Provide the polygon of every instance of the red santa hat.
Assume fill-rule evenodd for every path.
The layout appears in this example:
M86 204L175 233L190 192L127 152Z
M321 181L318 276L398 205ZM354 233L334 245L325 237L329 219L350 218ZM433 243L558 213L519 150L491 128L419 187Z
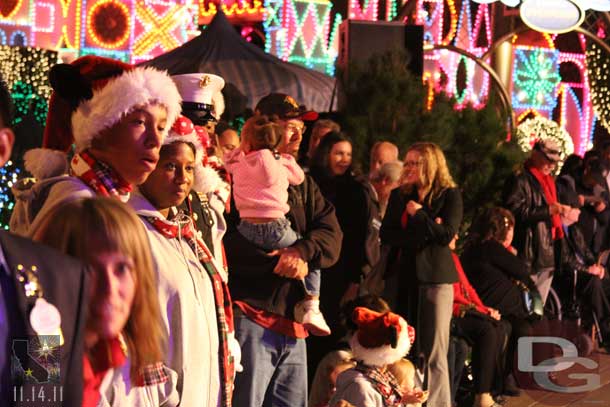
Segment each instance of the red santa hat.
M395 362L406 356L409 351L415 335L414 329L400 316L391 312L379 313L364 307L358 307L353 311L352 320L359 327L350 340L350 345L354 359L360 361L369 366L381 367Z
M181 98L174 83L166 72L149 67L137 67L112 59L90 55L80 58L69 64L57 64L50 70L49 79L54 91L50 101L43 143L45 147L66 151L74 141L77 152L88 148L101 131L112 126L138 106L156 103L163 105L167 110L168 130L179 115L181 108Z
M191 120L186 117L181 115L174 123L167 136L164 140L163 145L168 145L177 142L182 142L191 144L195 149L195 162L193 190L197 192L206 193L215 192L222 186L223 182L221 178L214 169L206 165L207 161L207 154L201 140L202 133L205 129L194 126Z

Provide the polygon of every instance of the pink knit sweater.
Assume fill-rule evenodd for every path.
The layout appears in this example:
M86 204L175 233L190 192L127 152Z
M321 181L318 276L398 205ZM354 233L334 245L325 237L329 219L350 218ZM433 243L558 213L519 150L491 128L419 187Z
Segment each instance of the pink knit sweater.
M246 154L238 148L225 155L225 165L233 180L233 193L236 206L242 218L254 217L275 219L282 218L289 210L288 201L288 186L302 184L305 176L303 171L292 156L282 153L278 161L270 150L264 149L250 152Z

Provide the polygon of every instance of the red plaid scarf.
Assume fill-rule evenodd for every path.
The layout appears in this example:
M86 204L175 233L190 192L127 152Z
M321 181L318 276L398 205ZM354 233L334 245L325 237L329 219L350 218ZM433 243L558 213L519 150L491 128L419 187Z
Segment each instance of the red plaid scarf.
M132 189L131 185L126 181L112 168L98 160L86 150L80 153L75 154L71 161L71 170L73 174L95 191L97 195L109 197L114 197L126 203Z
M367 379L371 382L374 387L381 396L385 407L397 407L402 406L402 389L396 378L389 371L382 371L378 368L365 365L359 362L355 368L355 369L365 375Z
M222 380L221 388L222 396L222 406L227 407L232 406L232 397L234 373L234 363L233 358L230 354L228 346L229 341L228 336L229 332L233 330L233 314L232 305L227 283L223 279L216 267L211 253L201 238L199 238L192 221L188 216L181 213L176 217L177 222L172 222L164 219L153 217L144 217L158 231L168 239L181 237L185 239L200 261L212 281L216 310L217 321L219 333L220 350L219 354Z

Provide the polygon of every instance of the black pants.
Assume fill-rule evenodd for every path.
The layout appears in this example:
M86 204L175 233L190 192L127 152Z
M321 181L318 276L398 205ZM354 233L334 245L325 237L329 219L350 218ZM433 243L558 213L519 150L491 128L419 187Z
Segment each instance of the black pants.
M472 362L474 381L474 389L476 394L491 392L494 381L498 376L498 363L502 353L502 348L505 341L505 336L503 328L497 323L485 316L474 316L467 313L464 317L458 318L454 318L455 334L464 338L472 347Z
M521 337L530 335L532 328L531 323L524 318L508 315L510 316L503 316L503 320L508 321L511 327L511 333L507 348L505 362L505 374L507 375L513 372L514 363L516 354L518 339Z

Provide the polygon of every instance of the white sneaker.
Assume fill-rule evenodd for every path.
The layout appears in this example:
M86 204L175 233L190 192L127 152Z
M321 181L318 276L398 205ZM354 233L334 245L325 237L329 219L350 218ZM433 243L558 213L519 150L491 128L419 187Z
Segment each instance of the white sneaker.
M295 321L301 323L313 336L327 336L331 334L331 329L327 324L324 317L319 308L319 300L303 300L296 304L294 311Z

